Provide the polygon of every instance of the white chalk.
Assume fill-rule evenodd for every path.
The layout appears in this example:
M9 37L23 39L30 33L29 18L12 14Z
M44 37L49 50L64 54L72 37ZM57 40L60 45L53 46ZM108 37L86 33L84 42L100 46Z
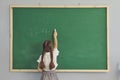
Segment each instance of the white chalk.
M56 32L56 29L53 30Z

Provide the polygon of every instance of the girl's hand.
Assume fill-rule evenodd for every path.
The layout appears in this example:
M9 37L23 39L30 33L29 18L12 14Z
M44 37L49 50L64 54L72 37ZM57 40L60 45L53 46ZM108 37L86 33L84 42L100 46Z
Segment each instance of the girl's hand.
M38 70L40 73L42 71L39 67Z
M41 72L43 70L41 69L40 68L40 63L38 63L38 71Z
M54 31L53 36L56 37L57 37L57 32L55 28Z

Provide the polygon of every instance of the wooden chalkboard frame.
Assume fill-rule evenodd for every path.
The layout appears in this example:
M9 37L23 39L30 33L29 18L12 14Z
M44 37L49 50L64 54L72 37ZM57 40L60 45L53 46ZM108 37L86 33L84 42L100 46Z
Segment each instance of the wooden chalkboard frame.
M10 71L15 72L38 72L37 68L36 70L34 69L13 69L13 41L12 43L13 39L13 8L106 8L107 10L107 27L106 25L107 29L107 69L105 70L88 70L90 69L86 70L75 70L77 69L73 70L75 69L71 70L72 69L68 70L70 69L65 70L67 69L64 69L60 70L62 69L57 69L56 72L109 72L110 71L109 64L109 15L108 10L109 12L109 6L28 6L24 5L26 6L20 5L10 5Z

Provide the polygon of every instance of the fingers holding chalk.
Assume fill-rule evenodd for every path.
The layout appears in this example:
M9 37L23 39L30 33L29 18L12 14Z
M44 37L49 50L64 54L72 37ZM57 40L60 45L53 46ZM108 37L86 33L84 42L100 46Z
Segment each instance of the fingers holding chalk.
M56 29L54 29L54 32L56 32Z
M54 31L54 37L57 36L57 32L55 28Z

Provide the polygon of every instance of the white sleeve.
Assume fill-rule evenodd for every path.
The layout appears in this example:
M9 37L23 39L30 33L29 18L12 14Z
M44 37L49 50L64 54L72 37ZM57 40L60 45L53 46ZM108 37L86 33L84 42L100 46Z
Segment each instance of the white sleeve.
M59 51L56 47L55 49L54 47L53 52L54 53L58 56L59 55Z
M41 55L40 55L38 60L37 61L39 64L41 60Z

